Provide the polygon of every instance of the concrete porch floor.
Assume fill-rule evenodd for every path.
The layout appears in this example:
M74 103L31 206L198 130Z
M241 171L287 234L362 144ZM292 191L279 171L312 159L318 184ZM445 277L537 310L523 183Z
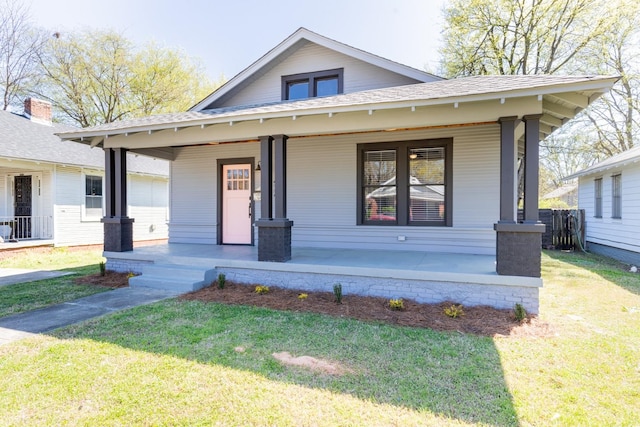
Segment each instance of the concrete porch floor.
M490 275L497 275L495 271L495 255L482 255L403 251L395 251L355 249L321 248L301 248L293 247L292 252L292 259L284 263L270 263L260 262L259 265L274 264L283 268L303 265L314 266L335 266L357 268L399 270L421 272L429 271L433 272ZM258 262L257 246L181 244L175 243L146 246L136 248L131 252L115 253L105 252L105 256L121 257L139 260L149 260L158 263L185 263L191 265L209 264L213 261L225 264L230 261L248 263Z
M341 283L347 292L384 296L405 297L424 302L441 301L449 299L472 305L487 304L502 308L513 306L514 302L523 302L530 312L537 313L538 306L537 295L542 283L541 278L497 275L495 268L495 256L444 253L327 248L292 248L292 259L286 263L257 261L257 247L251 246L180 244L173 243L139 247L129 252L104 252L104 256L108 259L107 268L119 271L131 271L144 274L144 265L178 265L209 268L225 274L229 280L245 283L256 283L272 286L280 286L312 291L316 290L331 291L333 283Z

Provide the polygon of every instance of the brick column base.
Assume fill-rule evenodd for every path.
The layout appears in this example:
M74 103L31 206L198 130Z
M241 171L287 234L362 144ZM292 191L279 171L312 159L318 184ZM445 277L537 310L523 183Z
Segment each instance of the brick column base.
M133 225L134 219L126 217L106 217L101 220L104 225L104 251L113 252L124 252L133 250Z
M514 223L504 224L498 223L493 225L497 233L496 266L496 270L499 275L507 275L533 277L541 277L541 237L545 230L545 224L518 224Z
M254 223L258 228L258 261L286 262L291 259L291 229L294 222L284 218L282 219L260 219Z

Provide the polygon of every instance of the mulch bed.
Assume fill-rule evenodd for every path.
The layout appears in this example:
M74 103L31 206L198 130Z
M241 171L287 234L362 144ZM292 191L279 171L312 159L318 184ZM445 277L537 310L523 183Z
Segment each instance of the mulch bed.
M76 284L101 286L111 288L117 288L128 287L128 283L129 273L123 272L106 271L104 277L99 273L81 277L75 279Z
M214 285L182 296L181 299L257 306L280 310L321 313L334 316L354 318L365 321L375 321L404 326L427 328L440 331L454 331L485 336L525 336L538 337L552 334L549 325L539 322L536 317L530 317L521 323L516 321L511 310L501 310L485 306L463 307L464 315L457 318L452 318L444 314L444 310L455 303L447 302L436 304L423 304L410 300L404 300L404 311L393 310L389 306L389 300L384 298L353 295L344 295L341 304L336 303L333 292L309 292L273 287L265 294L256 294L255 289L256 285L245 285L227 281L223 290ZM303 292L309 295L304 299L297 298Z
M270 287L266 294L255 293L256 284L248 285L226 281L224 289L219 289L216 283L209 287L181 296L182 300L193 300L262 307L278 310L319 313L339 317L347 317L364 321L381 322L395 325L433 329L439 331L450 331L484 336L523 337L546 337L556 335L552 327L548 324L541 322L536 316L530 316L523 322L517 322L511 310L501 310L486 306L463 307L464 316L452 318L444 314L444 310L455 303L445 302L437 304L424 304L409 300L403 300L404 310L394 310L389 307L389 300L384 298L344 294L341 304L336 303L333 292L308 292L275 287ZM128 286L129 273L118 273L108 270L105 275L95 274L76 279L76 283L116 288ZM301 293L307 293L305 300L298 297Z

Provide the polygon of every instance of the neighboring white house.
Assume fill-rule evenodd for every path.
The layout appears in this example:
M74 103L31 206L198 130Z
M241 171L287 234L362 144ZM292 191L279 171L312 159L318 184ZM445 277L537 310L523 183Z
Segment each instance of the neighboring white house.
M635 147L583 170L566 179L578 178L579 187L578 196L578 207L585 210L586 226L586 239L587 250L615 258L628 264L640 265L640 147Z
M51 104L31 98L25 101L25 111L22 115L0 110L0 237L5 241L35 239L51 241L57 246L80 245L102 243L104 232L102 223L104 199L105 154L103 150L61 140L53 133L78 129L51 122ZM127 157L129 194L128 207L129 213L136 218L134 225L134 240L162 239L167 237L168 207L168 162L132 154Z
M447 298L447 289L465 289L466 300L506 307L522 301L531 312L537 312L540 277L541 234L545 226L538 221L538 143L609 89L618 79L604 76L480 76L447 80L354 48L301 28L189 111L115 123L59 134L63 138L111 150L113 171L125 152L148 153L171 160L171 220L169 226L169 245L191 244L220 245L258 245L257 262L274 269L291 258L291 248L315 248L368 249L496 255L497 270L462 280L453 276L444 285L425 275L419 279L426 299ZM132 247L125 239L129 218L114 207L107 212L112 229L107 259L125 262ZM517 163L523 152L526 171L524 223L517 223ZM116 183L110 190L117 197L126 197L126 188ZM259 275L260 266L252 266L249 274ZM367 285L374 286L374 278L367 278ZM382 280L378 286L389 288Z

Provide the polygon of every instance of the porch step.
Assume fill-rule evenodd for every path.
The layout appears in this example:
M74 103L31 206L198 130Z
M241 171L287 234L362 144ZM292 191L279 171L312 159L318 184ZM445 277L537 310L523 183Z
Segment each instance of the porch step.
M169 290L185 293L194 291L210 285L216 279L216 270L204 267L170 264L155 264L142 267L142 275L131 277L129 280L130 287L140 287Z

